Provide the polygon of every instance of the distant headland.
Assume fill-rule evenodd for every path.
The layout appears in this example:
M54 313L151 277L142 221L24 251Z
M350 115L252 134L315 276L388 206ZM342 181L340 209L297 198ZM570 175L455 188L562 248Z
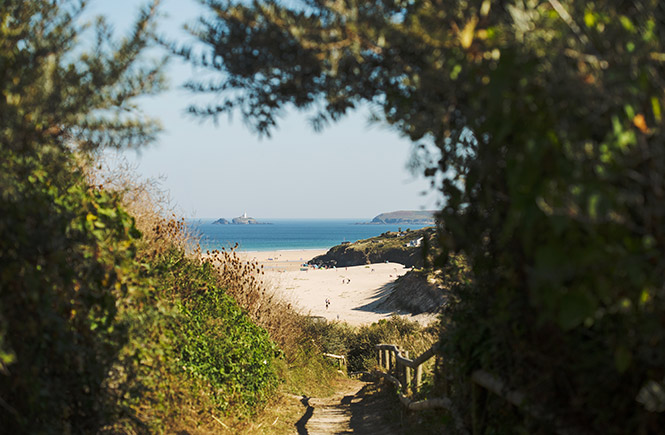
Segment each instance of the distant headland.
M382 213L373 218L370 222L358 223L361 225L396 224L427 225L435 225L435 216L436 211L430 210L403 210L401 211L397 211Z
M247 216L246 211L242 216L236 217L229 221L225 218L221 218L211 223L218 225L226 225L230 224L235 225L270 225L270 223L259 222L254 218Z

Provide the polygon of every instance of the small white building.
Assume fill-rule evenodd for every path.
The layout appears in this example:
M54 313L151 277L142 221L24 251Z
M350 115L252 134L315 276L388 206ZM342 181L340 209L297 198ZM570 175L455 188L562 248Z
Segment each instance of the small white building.
M413 240L409 242L404 246L408 247L418 247L421 245L423 238L424 237L420 237L420 238Z

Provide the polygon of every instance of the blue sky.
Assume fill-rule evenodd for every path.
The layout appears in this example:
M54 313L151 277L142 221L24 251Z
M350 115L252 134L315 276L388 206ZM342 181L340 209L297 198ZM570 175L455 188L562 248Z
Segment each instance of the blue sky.
M410 173L406 166L411 150L411 143L385 127L367 124L367 111L355 112L340 122L316 134L308 124L306 114L290 112L270 138L260 138L249 130L237 115L230 121L224 116L216 126L210 121L203 122L185 114L185 109L194 98L180 87L192 74L199 73L175 58L166 71L172 88L168 93L141 101L144 112L160 119L166 129L157 142L138 153L126 153L129 159L137 162L139 173L146 177L162 177L162 183L181 213L188 217L210 218L239 216L244 211L257 218L371 218L380 213L393 210L435 208L438 196L429 190L429 181ZM166 16L160 20L160 32L172 38L187 38L181 29L184 22L192 22L202 10L195 0L162 0L160 9ZM88 16L104 14L114 25L119 36L133 21L142 0L96 0L89 3Z

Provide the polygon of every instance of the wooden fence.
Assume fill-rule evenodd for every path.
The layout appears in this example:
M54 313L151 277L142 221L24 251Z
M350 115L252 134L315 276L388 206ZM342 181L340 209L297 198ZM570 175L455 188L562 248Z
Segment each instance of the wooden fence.
M422 365L435 356L438 346L438 342L414 360L409 359L408 351L402 351L398 346L391 344L379 344L375 346L377 353L377 360L380 370L374 371L374 375L381 377L394 384L397 390L400 402L407 409L413 411L440 408L446 409L451 413L458 431L463 434L468 433L461 417L450 398L445 397L416 401L407 396L408 392L417 393L422 383Z
M409 359L408 352L401 350L398 346L391 344L379 344L375 346L379 370L372 372L376 376L381 377L394 384L397 390L400 401L406 409L414 411L438 408L447 409L453 418L457 430L462 434L468 434L467 426L450 398L446 397L416 401L407 396L409 392L416 393L420 388L422 381L422 365L436 354L439 344L437 343L414 360ZM474 435L482 433L484 425L484 418L485 412L483 396L489 391L533 417L542 421L548 421L555 432L561 435L576 435L582 432L563 423L560 419L538 406L527 402L525 394L517 390L509 388L506 383L494 376L482 370L475 370L470 378L471 388L471 428ZM449 395L449 386L447 380L443 390Z
M347 370L347 364L346 357L342 355L338 355L327 353L323 353L323 356L329 358L336 360L338 365L338 370L346 372Z

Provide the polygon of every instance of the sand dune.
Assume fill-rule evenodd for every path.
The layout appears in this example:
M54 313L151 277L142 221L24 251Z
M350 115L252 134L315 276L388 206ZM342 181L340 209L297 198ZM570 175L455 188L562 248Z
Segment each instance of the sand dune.
M302 265L310 259L327 251L323 250L298 250L294 251L247 252L240 253L245 259L256 261L264 266L266 283L275 288L277 292L301 308L305 314L324 317L330 320L342 320L354 325L371 323L398 313L381 311L373 308L377 301L389 294L395 279L408 271L399 263L386 263L331 269L314 269ZM433 315L407 316L425 324L434 319ZM326 309L326 299L330 299L330 306Z

